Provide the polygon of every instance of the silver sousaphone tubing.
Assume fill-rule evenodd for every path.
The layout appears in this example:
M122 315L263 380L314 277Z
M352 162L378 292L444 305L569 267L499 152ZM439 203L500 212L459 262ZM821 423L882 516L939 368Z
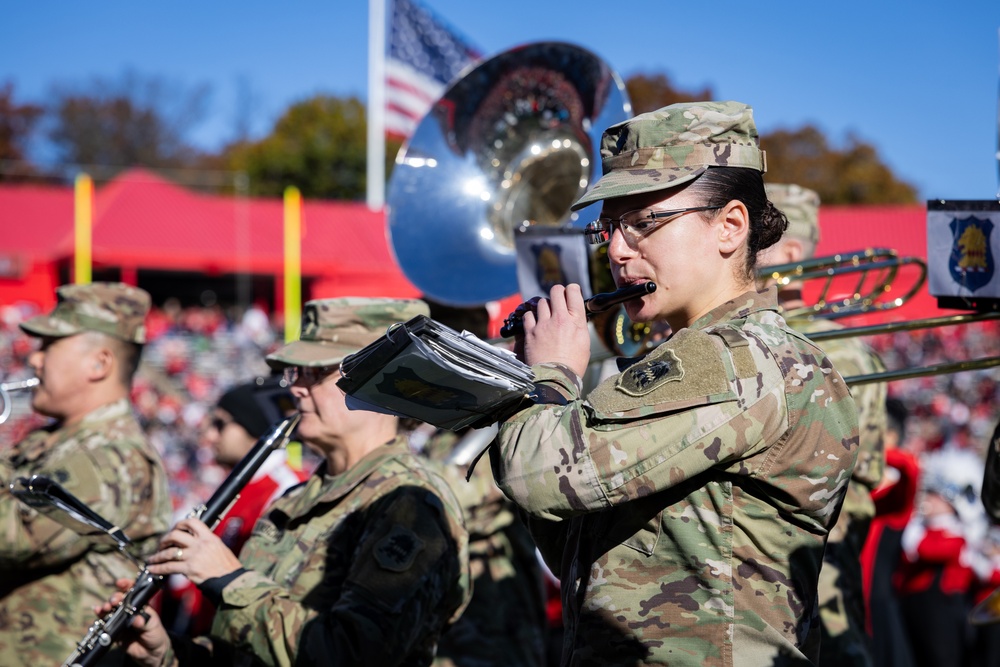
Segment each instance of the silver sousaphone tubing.
M603 130L632 116L623 80L597 56L581 47L559 42L539 42L511 49L480 63L452 82L399 152L389 184L387 198L387 229L396 261L407 278L429 298L454 306L477 306L518 293L514 230L523 225L584 226L599 215L599 203L572 214L569 207L601 174L599 147Z

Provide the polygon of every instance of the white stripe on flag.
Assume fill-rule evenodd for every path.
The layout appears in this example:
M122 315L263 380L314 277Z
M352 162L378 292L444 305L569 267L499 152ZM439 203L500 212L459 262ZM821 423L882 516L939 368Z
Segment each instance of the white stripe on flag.
M403 64L390 60L387 64L386 115L386 131L408 136L427 112L443 91L445 86L439 82L418 72Z

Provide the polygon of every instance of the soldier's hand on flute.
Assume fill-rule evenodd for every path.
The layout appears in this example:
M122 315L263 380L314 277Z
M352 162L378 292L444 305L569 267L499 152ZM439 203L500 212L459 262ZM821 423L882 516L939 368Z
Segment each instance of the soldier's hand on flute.
M521 306L526 306L522 314L523 333L516 336L515 351L524 362L530 365L541 363L559 363L568 367L580 378L585 373L590 359L590 336L587 320L587 314L580 286L575 283L565 286L557 285L552 288L548 299L537 299L531 308L531 301Z
M208 579L227 575L243 566L232 551L202 521L192 518L187 518L178 522L176 526L161 539L158 549L147 561L147 568L151 573L159 575L182 574L198 586Z
M157 667L162 664L170 644L170 640L158 614L148 607L132 619L129 630L121 638L121 643L129 657L141 667ZM98 617L102 618L114 611L121 603L126 593L135 583L130 579L120 579L115 582L119 591L112 596L110 600L94 609Z

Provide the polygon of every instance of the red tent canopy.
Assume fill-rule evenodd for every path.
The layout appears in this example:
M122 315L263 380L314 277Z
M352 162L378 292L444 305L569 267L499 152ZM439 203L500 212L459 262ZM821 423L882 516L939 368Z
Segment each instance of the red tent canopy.
M283 204L282 200L208 195L187 190L145 170L131 170L94 192L92 251L94 268L117 267L202 272L208 274L247 273L281 275L283 268ZM353 295L418 296L418 291L397 267L386 239L384 216L360 203L307 200L303 202L301 262L303 276L312 279L313 290L306 298ZM69 259L74 255L74 224L73 193L70 187L0 186L0 260L19 266L0 278L0 299L32 298L24 289L37 268ZM52 284L46 301L52 302Z

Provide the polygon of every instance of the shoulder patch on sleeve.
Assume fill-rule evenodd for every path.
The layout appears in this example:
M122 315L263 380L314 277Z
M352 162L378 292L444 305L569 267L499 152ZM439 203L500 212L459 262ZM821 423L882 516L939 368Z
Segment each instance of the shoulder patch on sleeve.
M719 350L706 332L694 330L683 330L658 347L643 359L625 370L620 375L609 378L590 393L587 400L596 411L606 414L626 412L637 408L649 408L660 405L708 403L711 396L730 393L730 386L727 371L719 355Z
M417 556L424 549L424 543L413 531L397 523L376 545L374 551L375 558L381 568L395 572L404 572L412 566Z
M666 382L683 380L684 374L683 364L672 349L668 349L660 358L636 364L622 372L618 378L617 387L620 391L632 396L642 396L648 394Z

